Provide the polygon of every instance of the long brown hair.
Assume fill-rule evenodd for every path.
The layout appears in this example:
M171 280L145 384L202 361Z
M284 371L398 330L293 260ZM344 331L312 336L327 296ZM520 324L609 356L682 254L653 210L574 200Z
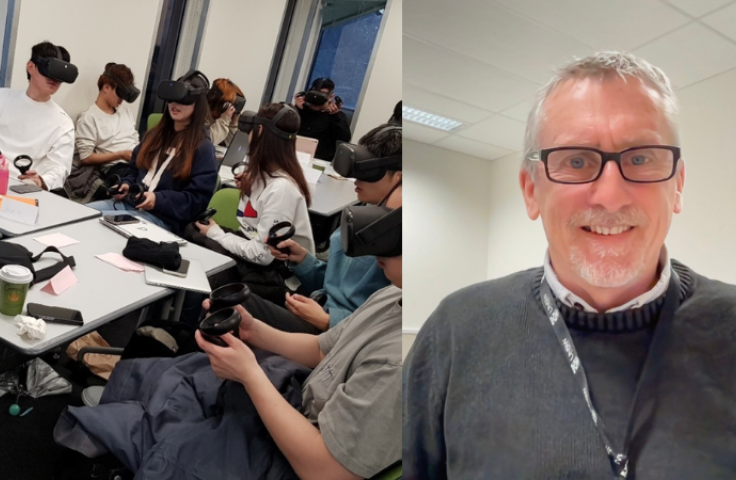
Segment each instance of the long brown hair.
M296 154L296 135L287 140L277 136L267 128L261 127L253 130L249 151L249 158L248 165L241 182L241 190L245 195L250 195L254 183L259 180L265 184L267 177L274 178L277 171L282 170L293 180L306 200L307 207L311 205L311 195L302 168L299 163ZM286 113L275 125L284 131L296 133L299 129L300 119L296 111ZM257 115L271 120L285 106L277 103L268 103L260 107Z
M167 104L160 123L146 134L142 142L140 150L136 160L136 166L140 169L149 170L157 156L159 156L159 162L163 162L167 150L171 147L176 148L176 155L167 168L173 172L173 178L181 180L190 178L192 166L196 152L202 142L206 137L206 130L205 126L209 117L209 110L205 94L197 96L194 105L194 109L187 127L177 132L174 127L175 123L171 116ZM205 81L198 75L182 81L190 83L196 87L206 86Z

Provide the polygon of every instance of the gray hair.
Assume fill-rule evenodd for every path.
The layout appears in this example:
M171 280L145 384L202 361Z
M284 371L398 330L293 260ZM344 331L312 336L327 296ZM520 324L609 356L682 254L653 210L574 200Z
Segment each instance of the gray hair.
M544 119L544 104L546 100L557 86L568 79L601 78L612 74L616 74L625 81L627 77L637 78L645 82L662 96L664 112L671 129L675 143L679 145L679 131L676 117L679 109L677 101L669 80L662 70L646 61L630 53L613 51L603 51L575 61L560 68L550 81L538 91L531 111L528 117L524 142L523 168L533 174L536 163L528 158L539 150L538 136Z

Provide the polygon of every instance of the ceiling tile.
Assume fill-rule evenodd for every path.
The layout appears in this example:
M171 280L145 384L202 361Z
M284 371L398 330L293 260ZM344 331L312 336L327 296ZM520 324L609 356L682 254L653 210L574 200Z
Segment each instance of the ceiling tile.
M439 130L421 125L408 121L404 121L402 125L403 129L403 136L412 140L424 143L433 143L448 136L450 133Z
M522 150L525 128L525 124L509 118L498 115L475 125L457 131L456 135L478 141L483 143L495 145L511 150L518 151Z
M474 124L493 115L493 112L485 110L439 95L423 90L404 81L403 88L403 99L404 105L420 109L429 112L445 116L462 122L466 124Z
M501 112L504 116L526 123L534 102L533 98L515 106L505 110Z
M631 50L661 35L687 23L690 19L667 5L659 2L635 0L600 1L582 0L561 0L551 1L529 0L496 0L500 3L523 15L580 41L596 49L612 49Z
M421 87L426 90L495 112L511 107L528 98L538 89L539 85L511 75L499 69L461 55L422 43L410 37L403 36L403 78L410 83Z
M454 135L452 135L434 144L436 146L485 159L492 160L503 157L512 153L512 151L496 146L485 144L468 139L458 137Z
M664 36L634 52L660 68L665 72L676 87L681 88L712 76L716 75L736 66L736 45L700 24L695 23Z
M731 2L733 0L667 0L668 3L677 7L686 12L686 13L695 17L699 17L715 10Z
M705 17L700 20L732 39L736 41L736 4L735 4Z
M445 2L442 8L430 10L419 9L404 17L403 32L426 42L444 47L540 84L545 83L551 76L556 66L571 60L573 55L585 56L593 52L590 47L568 36L544 27L501 6L478 0L465 0L461 2ZM462 28L447 27L460 24Z

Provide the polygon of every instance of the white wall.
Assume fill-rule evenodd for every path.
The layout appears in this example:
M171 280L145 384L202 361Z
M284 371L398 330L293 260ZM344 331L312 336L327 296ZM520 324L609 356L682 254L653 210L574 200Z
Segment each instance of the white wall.
M373 128L388 121L392 114L396 103L402 99L402 0L388 0L382 32L375 47L373 66L366 80L366 89L358 111L356 112L357 118L353 135L355 142Z
M403 331L414 331L419 328L444 297L455 290L486 279L488 254L489 178L491 164L487 161L405 139L404 144L404 225L403 256L404 288Z
M38 0L24 0L20 2L20 10L11 83L11 88L27 89L26 64L30 58L32 46L45 40L64 47L70 52L71 60L79 69L79 76L73 85L63 84L53 99L62 106L73 119L96 99L98 91L96 83L107 62L123 63L130 67L135 77L137 86L143 90L143 83L146 79L152 44L161 8L161 2L150 0L126 0L123 11L132 12L129 20L121 16L121 4L117 2L96 0L68 0L60 1ZM127 106L138 114L140 98L134 104Z
M672 226L666 241L671 256L683 262L701 274L731 283L736 283L736 257L733 253L736 236L736 216L731 212L736 202L736 166L733 137L736 127L736 93L732 87L736 82L736 70L732 70L676 92L681 103L680 126L683 154L686 164L686 174L683 212L673 217ZM546 244L541 221L532 222L527 218L517 179L521 156L514 155L491 162L488 268L488 278L498 278L522 269L541 265Z
M271 66L286 4L286 0L211 0L204 33L198 67L212 81L218 78L228 78L238 85L246 95L246 110L258 110Z

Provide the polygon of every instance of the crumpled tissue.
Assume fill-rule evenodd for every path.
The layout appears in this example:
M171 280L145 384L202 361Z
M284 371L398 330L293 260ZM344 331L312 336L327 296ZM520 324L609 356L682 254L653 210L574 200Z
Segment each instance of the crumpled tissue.
M41 319L37 319L29 316L17 315L15 318L15 324L18 328L17 335L21 336L25 334L29 339L41 339L45 336L47 329L47 325L45 321Z

